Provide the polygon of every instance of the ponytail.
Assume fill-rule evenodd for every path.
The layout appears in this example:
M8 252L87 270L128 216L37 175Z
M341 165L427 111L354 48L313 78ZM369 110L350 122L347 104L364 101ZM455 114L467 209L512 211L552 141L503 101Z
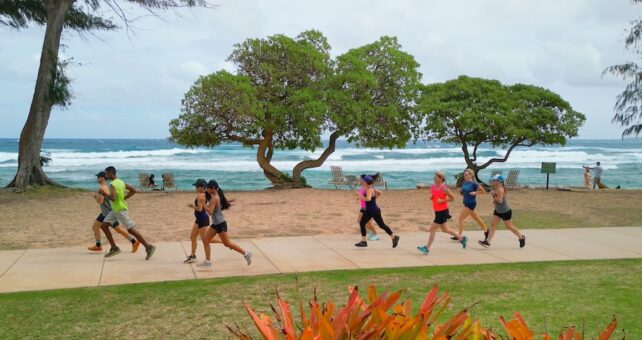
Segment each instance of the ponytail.
M217 188L218 193L220 198L221 208L223 210L229 209L231 206L231 202L227 200L224 194L224 192L221 188Z

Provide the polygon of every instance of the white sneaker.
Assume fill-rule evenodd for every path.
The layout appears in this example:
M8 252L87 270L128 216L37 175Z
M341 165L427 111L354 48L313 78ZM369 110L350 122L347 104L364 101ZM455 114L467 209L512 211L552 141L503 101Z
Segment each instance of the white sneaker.
M196 265L199 267L211 267L212 265L211 261L205 260L204 261Z
M244 256L245 259L247 263L247 265L250 265L252 262L252 253L251 251L247 251L247 252Z
M376 241L380 240L379 236L375 234L372 234L372 233L366 238L371 241Z

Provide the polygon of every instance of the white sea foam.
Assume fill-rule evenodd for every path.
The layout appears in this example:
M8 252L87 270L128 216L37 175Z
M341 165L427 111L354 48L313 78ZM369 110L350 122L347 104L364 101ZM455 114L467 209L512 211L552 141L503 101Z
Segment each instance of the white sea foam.
M152 170L156 169L242 171L260 171L256 159L256 149L252 149L229 145L221 148L207 149L186 149L182 148L147 150L96 152L82 152L69 149L47 149L52 160L47 172L84 171L91 169L101 169L110 164L125 170ZM329 167L333 165L341 166L348 171L376 170L383 171L432 171L438 169L460 169L465 166L461 149L457 147L447 146L436 147L428 146L389 150L371 149L349 147L337 149L318 170L329 171ZM582 165L591 165L598 161L602 162L604 169L616 169L619 164L638 163L642 162L642 149L616 149L604 148L597 153L587 150L599 148L583 147L515 148L507 163L495 163L492 167L505 168L540 168L542 162L556 162L558 168L578 168ZM319 157L323 149L312 153L300 150L286 151L276 150L272 165L284 170L291 170L300 160ZM0 152L0 163L0 168L16 168L18 155L14 152ZM481 148L478 153L495 157L503 157L505 150ZM477 163L482 164L491 157L479 157ZM407 159L402 158L404 154L413 155Z

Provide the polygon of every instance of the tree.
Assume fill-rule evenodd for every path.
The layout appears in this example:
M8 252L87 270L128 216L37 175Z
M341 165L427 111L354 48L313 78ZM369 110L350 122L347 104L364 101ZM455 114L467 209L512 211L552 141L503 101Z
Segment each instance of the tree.
M544 88L521 84L506 86L495 80L490 80L461 76L454 80L425 86L418 104L419 115L423 117L423 126L417 137L447 143L460 144L467 167L473 169L477 178L478 172L494 163L507 161L512 151L519 146L532 146L536 144L565 144L566 140L577 135L579 128L585 120L584 115L572 109L571 105L556 94ZM477 151L484 142L493 146L507 148L504 157L494 157L479 165Z
M602 75L609 73L622 78L624 80L630 80L623 92L616 97L616 103L614 107L615 113L612 122L617 123L626 128L622 133L622 137L635 134L637 137L642 131L642 68L636 62L630 62L622 64L616 65L608 67L603 71ZM625 48L629 49L633 49L636 55L642 56L642 52L640 44L642 37L642 19L637 19L632 22L632 26L625 40ZM642 3L642 0L632 0L633 3Z
M294 39L281 35L271 36L265 39L250 39L236 46L229 59L238 66L237 75L221 71L198 79L185 96L179 117L170 123L171 140L187 146L213 146L226 142L238 142L246 146L257 146L257 161L267 178L275 187L303 187L302 171L319 166L334 152L337 139L343 137L358 145L373 147L403 147L411 136L409 128L413 123L412 109L417 97L420 75L417 71L418 65L411 56L401 50L396 38L383 37L378 41L350 51L334 60L329 56L330 47L325 37L318 31L305 31ZM324 145L321 140L324 133L330 133L328 145L317 159L305 159L294 166L291 178L272 166L271 160L275 150L300 148L311 152Z
M0 25L5 25L17 29L26 28L32 23L46 27L38 72L33 96L28 116L20 136L19 147L18 167L15 177L7 187L23 188L29 185L58 185L46 176L39 161L42 144L52 109L56 105L64 107L70 105L71 95L69 88L70 80L64 72L67 61L59 61L60 41L64 27L79 32L101 30L112 30L117 28L116 24L110 19L101 16L99 10L102 5L110 7L128 28L132 21L121 7L119 2L131 3L143 7L155 15L154 11L186 6L190 7L207 5L204 0L73 0L0 0Z

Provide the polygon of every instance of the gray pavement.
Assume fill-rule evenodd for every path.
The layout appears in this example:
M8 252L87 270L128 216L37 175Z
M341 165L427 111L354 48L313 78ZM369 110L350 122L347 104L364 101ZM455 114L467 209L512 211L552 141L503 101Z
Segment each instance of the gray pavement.
M485 248L477 244L477 240L484 237L480 231L466 232L470 239L468 248L464 250L459 244L448 239L448 235L439 233L429 255L421 255L415 247L426 243L428 234L424 232L401 233L399 247L393 249L389 238L383 233L380 241L370 241L368 248L356 248L353 244L359 240L359 235L327 235L265 238L238 240L240 245L254 254L253 264L247 266L243 256L218 244L212 244L213 267L203 269L193 264L182 264L190 248L189 242L158 243L156 252L150 261L146 261L144 248L133 254L127 252L129 246L121 244L122 253L106 260L103 253L91 253L83 246L61 248L0 251L0 292L10 292L137 283L239 276L250 276L267 274L347 269L405 267L568 260L642 258L642 227L610 227L604 228L551 229L523 230L527 238L526 248L519 249L517 238L508 231L502 230L497 232L491 248ZM197 255L200 261L204 256L200 241Z

